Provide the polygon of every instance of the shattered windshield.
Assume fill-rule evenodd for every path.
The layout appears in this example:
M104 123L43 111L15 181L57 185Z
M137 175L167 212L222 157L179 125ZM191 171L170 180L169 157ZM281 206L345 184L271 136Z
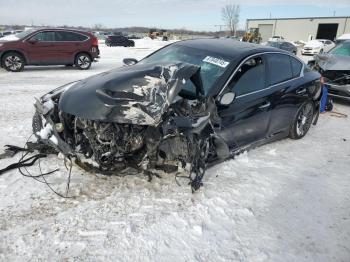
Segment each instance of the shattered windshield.
M337 55L346 56L350 56L350 42L345 42L341 43L335 47L331 50L329 52L330 54Z
M196 65L201 67L200 73L202 80L205 93L206 95L211 88L212 88L214 84L223 74L229 66L230 59L221 55L211 52L204 50L183 46L175 45L170 45L145 58L139 63L144 63L183 62ZM192 82L187 81L184 87L184 89L190 92L194 92L195 88Z

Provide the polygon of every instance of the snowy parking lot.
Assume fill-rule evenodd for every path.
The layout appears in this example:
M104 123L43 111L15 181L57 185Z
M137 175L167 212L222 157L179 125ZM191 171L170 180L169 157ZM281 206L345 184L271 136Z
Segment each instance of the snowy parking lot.
M179 187L173 176L164 174L148 183L147 177L140 174L128 174L124 177L116 176L109 177L85 172L77 167L73 168L70 189L71 198L66 199L58 197L45 184L23 176L16 169L0 176L0 261L326 261L350 261L350 119L331 113L321 114L317 127L313 126L304 138L298 141L287 139L269 144L242 154L235 158L210 168L204 177L204 187L192 195L186 180L179 179ZM7 144L22 146L31 134L34 97L38 97L58 86L121 66L123 58L130 57L140 59L162 46L166 42L137 39L135 48L129 48L100 46L101 59L87 71L81 71L68 67L27 67L21 73L10 73L0 69L0 128L0 148ZM59 172L47 178L50 185L60 192L64 192L68 173L61 158L51 156L41 161L43 173L59 168ZM350 116L350 102L336 101L334 111ZM18 157L0 160L0 169L14 162ZM40 171L37 166L29 169L34 175ZM306 60L312 57L302 57Z

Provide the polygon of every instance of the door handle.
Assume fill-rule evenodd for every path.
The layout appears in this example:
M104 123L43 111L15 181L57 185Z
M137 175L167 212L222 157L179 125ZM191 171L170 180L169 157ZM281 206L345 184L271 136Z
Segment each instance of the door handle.
M295 92L298 94L305 94L307 90L305 89L307 88L303 88L298 90Z
M259 105L259 109L263 109L268 107L272 104L270 102L266 102L260 106Z

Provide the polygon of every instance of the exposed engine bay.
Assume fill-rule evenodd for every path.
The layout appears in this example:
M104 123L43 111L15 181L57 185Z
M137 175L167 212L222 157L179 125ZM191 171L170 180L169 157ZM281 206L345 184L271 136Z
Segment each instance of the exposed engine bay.
M344 97L350 97L350 58L346 56L335 55L329 54L320 54L315 56L315 60L310 61L309 64L312 68L318 71L324 78L326 84L329 88L329 94Z
M107 72L76 83L69 84L54 90L35 102L36 112L33 118L33 131L39 142L50 146L70 159L74 159L75 163L86 170L111 175L115 174L127 168L132 168L140 170L149 176L156 175L159 170L167 172L187 172L192 190L197 190L201 185L207 162L211 159L226 159L229 155L229 149L225 142L214 131L220 129L220 119L217 113L216 105L213 97L204 97L199 74L200 67L188 64L181 63L177 64L150 67L136 64L131 72L126 68L116 71ZM189 96L182 92L187 81L191 81L192 85L196 87L195 96Z

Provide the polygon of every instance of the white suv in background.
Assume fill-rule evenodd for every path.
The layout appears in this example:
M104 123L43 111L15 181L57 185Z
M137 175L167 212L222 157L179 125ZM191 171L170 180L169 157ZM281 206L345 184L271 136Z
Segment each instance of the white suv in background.
M302 48L301 53L303 55L308 55L306 54L312 55L327 52L335 46L334 42L330 41L332 40L322 39L315 39L317 40L312 40L306 43L304 47Z

